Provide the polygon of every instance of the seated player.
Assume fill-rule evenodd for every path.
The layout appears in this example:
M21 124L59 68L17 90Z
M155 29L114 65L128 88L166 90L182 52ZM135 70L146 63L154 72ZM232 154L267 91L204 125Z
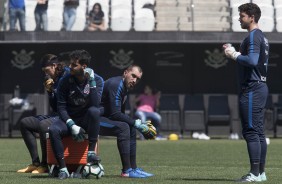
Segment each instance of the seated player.
M46 74L46 79L47 79L44 83L45 88L48 94L49 99L49 103L54 113L50 115L44 115L32 116L23 118L20 122L20 130L25 143L29 151L33 163L29 165L25 168L19 170L16 172L23 173L31 173L35 174L40 173L44 173L48 171L46 149L46 134L50 125L56 118L57 104L56 96L55 95L58 84L61 77L69 72L69 68L65 67L65 63L58 60L57 56L52 54L47 54L41 58L42 71ZM36 133L39 133L40 137L41 150L42 154L41 161L40 161L37 148Z
M146 124L142 123L141 120L134 120L124 113L128 90L132 89L138 83L142 76L142 70L138 65L134 65L127 68L124 72L122 76L113 77L105 81L101 102L102 107L104 107L104 114L101 118L100 123L100 135L107 136L116 136L118 148L122 164L122 168L121 177L138 178L144 178L152 176L154 174L148 173L137 167L136 160L136 129L143 133L144 137L152 139L156 136L156 131Z
M94 71L87 68L89 66L91 58L90 54L84 50L76 50L70 53L70 74L63 77L60 82L58 87L57 94L58 102L57 100L58 113L60 118L51 125L49 129L50 139L54 154L58 163L60 170L58 178L61 179L65 179L70 176L64 158L64 149L62 139L65 136L72 135L73 139L79 142L84 141L85 137L84 138L85 129L88 134L89 145L88 146L87 162L98 163L100 162L100 158L94 152L98 137L99 129L100 110L98 109L99 99L94 78Z

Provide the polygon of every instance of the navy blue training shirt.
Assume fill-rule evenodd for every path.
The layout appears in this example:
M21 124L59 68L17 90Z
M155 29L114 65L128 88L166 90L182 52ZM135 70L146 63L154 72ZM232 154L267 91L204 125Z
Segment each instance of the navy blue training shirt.
M101 102L101 104L104 108L104 116L105 116L112 120L120 121L128 123L130 125L134 125L135 122L136 121L124 113L125 112L125 108L128 92L128 91L124 83L122 76L116 76L118 77L113 77L105 81Z
M89 81L87 80L82 83L81 84L77 82L75 78L69 74L63 77L60 82L58 88L57 97L58 95L58 112L61 119L66 122L69 119L74 118L78 118L82 117L86 113L88 108L92 106L98 107L101 97L98 95L101 95L104 83L103 78L96 74L95 77L96 84L96 88L90 88Z
M267 76L267 70L269 54L269 46L268 41L265 37L261 30L257 29L253 29L249 34L243 41L241 44L240 49L241 55L238 56L236 60L239 64L239 75L240 79L239 80L240 84L246 86L250 82L255 81L266 82Z

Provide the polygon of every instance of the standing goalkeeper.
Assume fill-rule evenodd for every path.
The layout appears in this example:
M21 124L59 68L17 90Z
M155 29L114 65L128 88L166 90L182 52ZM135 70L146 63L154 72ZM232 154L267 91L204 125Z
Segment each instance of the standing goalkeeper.
M258 26L258 20L260 19L261 13L260 9L255 3L246 3L238 7L240 17L239 19L242 29L248 29L249 35L245 38L240 47L240 52L236 52L234 47L227 44L222 47L224 47L226 56L234 60L238 63L240 88L239 101L239 106L242 124L242 132L247 144L250 162L250 172L237 181L240 182L253 182L266 181L265 168L265 164L267 148L264 131L264 109L268 93L268 88L266 83L267 79L267 70L269 54L269 46L268 41Z
M132 89L138 83L142 76L142 69L136 65L132 65L125 70L122 76L113 77L104 82L105 83L101 100L101 104L104 108L104 115L101 119L100 124L100 135L109 136L116 136L118 148L122 164L122 168L121 177L138 178L144 178L149 177L154 175L144 171L140 168L137 168L136 159L136 129L140 131L146 139L153 139L156 134L155 128L150 125L140 121L142 120L134 120L124 113L125 109L125 103L127 99L128 90Z

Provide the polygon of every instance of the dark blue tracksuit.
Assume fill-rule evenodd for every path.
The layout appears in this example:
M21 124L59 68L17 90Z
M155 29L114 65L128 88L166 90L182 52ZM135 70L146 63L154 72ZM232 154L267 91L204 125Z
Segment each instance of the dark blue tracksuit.
M240 47L240 51L242 55L238 56L236 60L238 64L239 74L239 79L241 91L239 97L239 107L242 124L242 132L245 139L247 143L250 160L251 163L265 163L266 152L267 148L265 140L264 129L264 109L266 102L268 94L268 88L266 83L267 77L267 70L269 54L269 46L268 41L265 37L261 30L257 29L253 29L249 34L242 43Z
M48 92L49 103L53 111L54 112L50 115L41 115L26 117L21 120L20 124L20 128L22 136L31 156L32 160L32 163L36 163L36 164L40 162L39 159L37 148L36 139L36 134L34 133L39 133L40 137L40 141L42 154L42 158L41 162L43 166L47 164L46 137L46 133L48 132L48 128L57 118L57 102L56 93L59 81L63 76L69 74L69 68L65 66L64 70L57 78L54 82L53 89L55 89L51 92Z
M62 142L62 136L72 135L70 131L67 127L66 122L69 119L73 119L76 124L86 130L88 134L89 144L96 145L98 135L99 131L99 126L100 112L98 108L98 105L100 101L100 96L102 92L104 82L102 78L95 73L96 88L90 88L88 80L81 84L78 83L72 75L68 75L61 79L58 89L57 93L58 99L58 111L60 118L50 126L49 132L53 150L56 158L58 161L64 158L64 148Z
M100 135L109 136L117 136L117 143L121 159L123 165L123 169L126 170L131 167L132 168L136 168L136 130L134 127L135 120L130 117L124 113L125 111L125 106L127 98L128 91L121 76L111 78L106 81L104 87L101 102L102 107L104 107L104 114L101 118L100 125Z

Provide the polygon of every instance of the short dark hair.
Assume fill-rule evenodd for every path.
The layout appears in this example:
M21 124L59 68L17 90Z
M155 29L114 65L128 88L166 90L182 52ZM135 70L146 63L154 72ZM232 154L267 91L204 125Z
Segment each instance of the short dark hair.
M78 62L82 65L84 64L88 66L90 65L91 57L91 56L87 51L83 50L75 50L71 52L70 55L70 59L73 60L78 60Z
M131 65L125 69L128 71L131 71L135 66L141 74L142 72L143 74L142 68L138 65L135 64Z
M244 4L243 4L238 7L238 11L241 13L242 12L246 13L249 17L250 16L254 15L254 19L257 24L261 16L261 11L258 5L253 3L246 3Z

